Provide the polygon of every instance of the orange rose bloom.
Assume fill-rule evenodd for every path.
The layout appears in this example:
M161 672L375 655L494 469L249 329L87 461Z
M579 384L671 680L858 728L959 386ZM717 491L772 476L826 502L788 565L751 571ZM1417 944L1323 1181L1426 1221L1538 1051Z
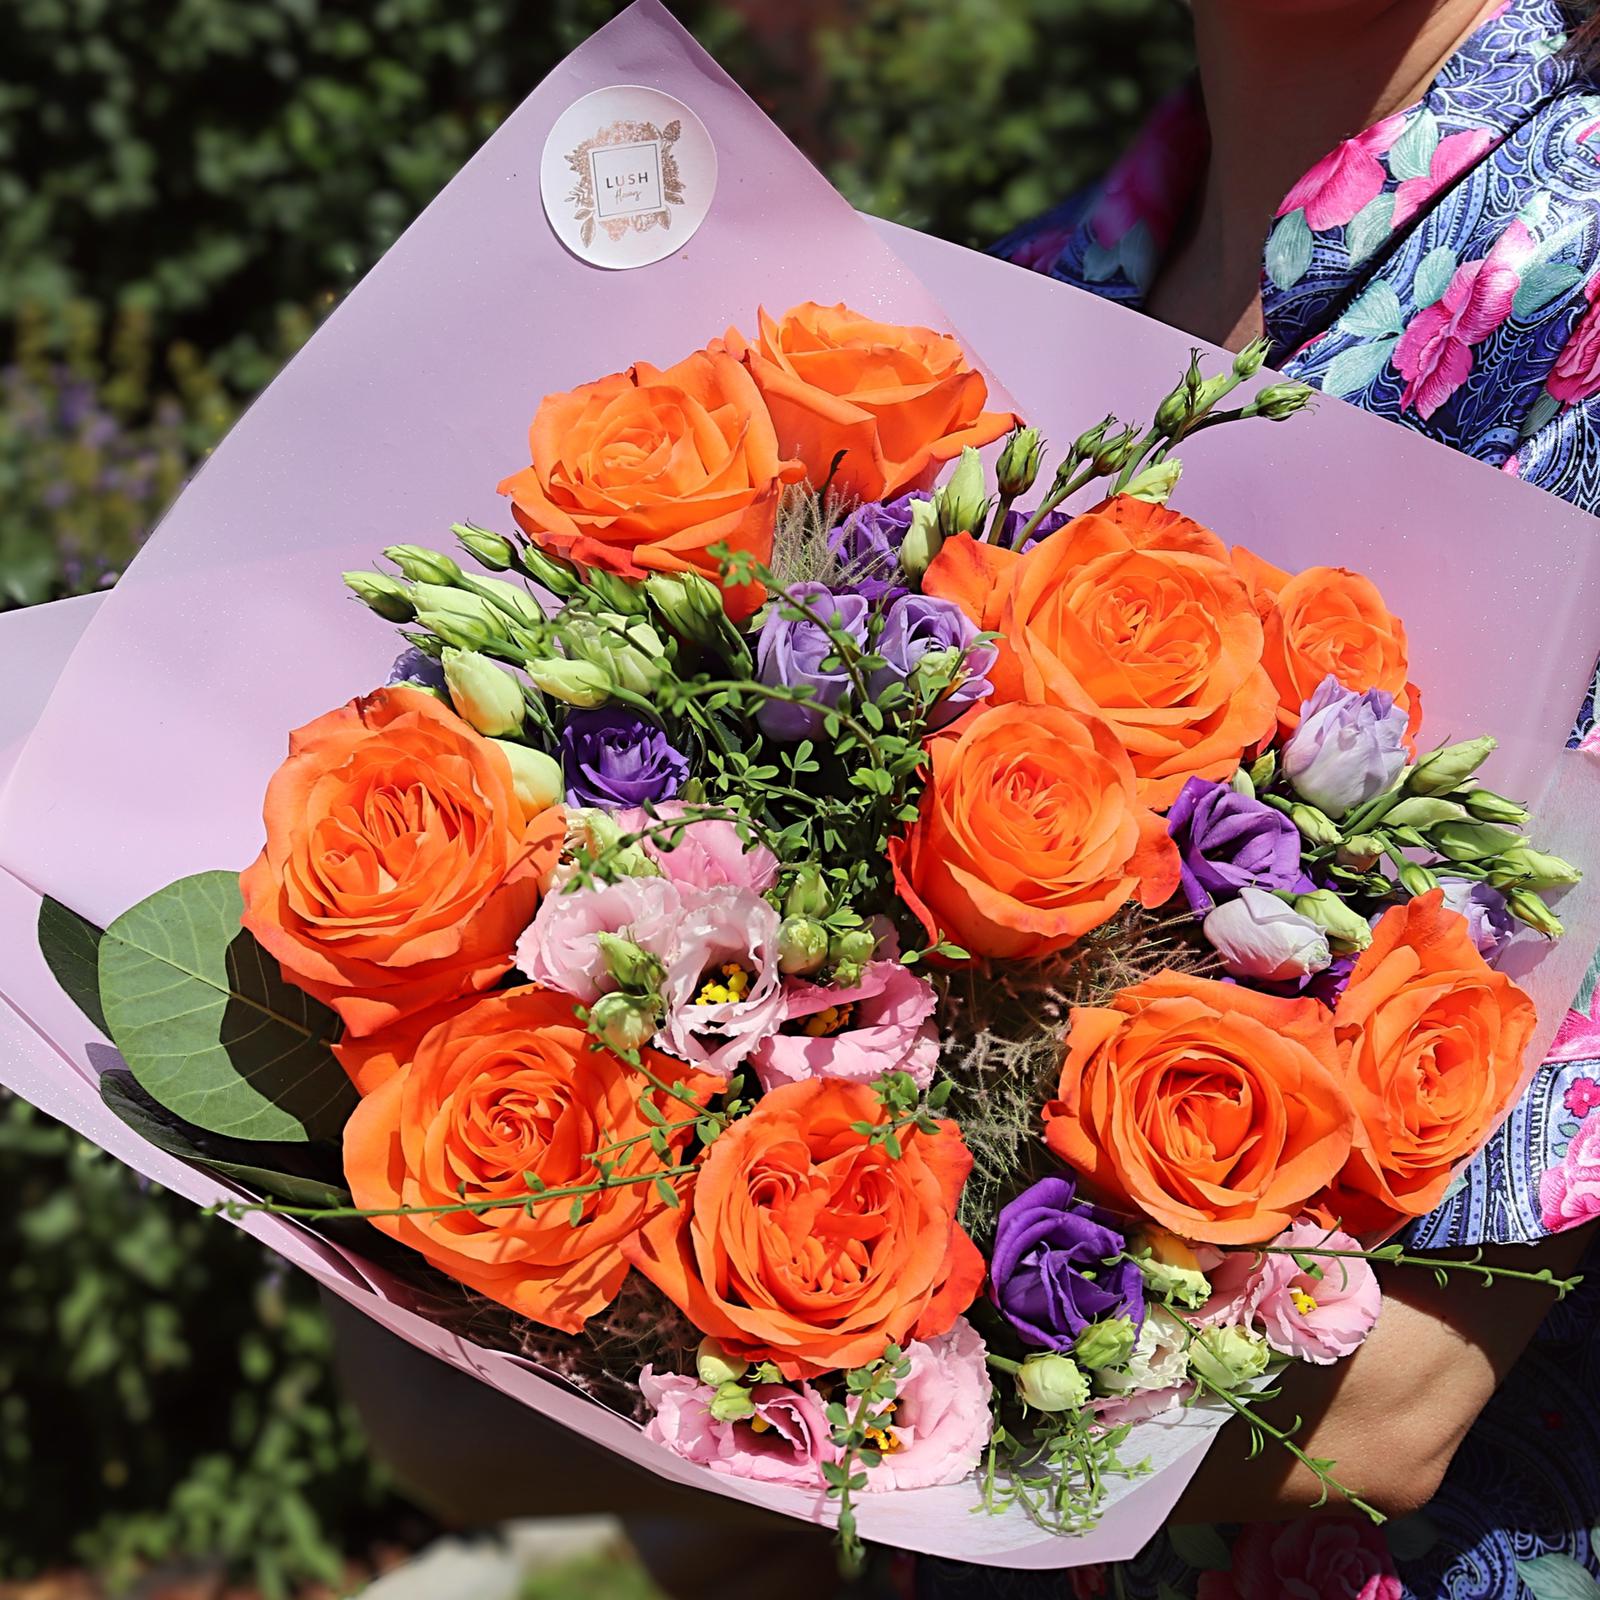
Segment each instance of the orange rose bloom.
M558 806L530 817L519 802L505 755L429 694L399 685L353 701L292 733L289 757L269 783L265 803L266 847L241 878L245 926L280 964L286 978L339 1012L350 1034L363 1035L456 996L487 988L510 968L515 940L529 923L562 844L565 820Z
M804 475L799 463L781 458L771 419L750 375L727 353L699 350L666 371L639 362L627 371L542 400L530 430L532 465L500 482L499 492L511 497L517 522L537 544L584 564L638 579L646 573L694 570L717 582L720 570L709 549L721 543L769 560L781 486ZM741 585L724 596L735 619L751 614L763 597L758 585Z
M1315 1001L1278 999L1232 984L1167 973L1123 990L1109 1007L1074 1008L1058 1098L1044 1108L1048 1147L1077 1171L1088 1189L1111 1205L1141 1213L1184 1238L1227 1246L1263 1242L1285 1229L1347 1159L1356 1130L1355 1114L1341 1087L1341 1071L1329 1012Z
M571 997L527 986L487 995L420 1035L409 1063L365 1096L345 1128L343 1165L353 1198L360 1208L426 1207L528 1195L527 1173L552 1190L586 1185L600 1176L589 1156L608 1145L616 1177L660 1171L662 1164L643 1137L653 1127L638 1110L646 1080L609 1053L597 1049L575 1018ZM666 1207L653 1182L635 1182L601 1190L581 1198L581 1219L573 1225L571 1198L494 1209L373 1218L374 1224L456 1280L547 1326L573 1333L615 1297L628 1270L622 1243ZM678 1062L646 1050L645 1063L666 1082L685 1080L700 1094L715 1083ZM682 1102L657 1095L667 1121ZM666 1136L681 1151L686 1132Z
M880 1356L886 1342L932 1338L948 1330L977 1294L986 1272L982 1256L955 1221L957 1202L972 1162L954 1122L943 1121L934 1135L903 1129L898 1159L851 1126L883 1123L886 1113L870 1086L816 1078L773 1089L717 1139L703 1160L685 1209L663 1212L623 1246L629 1259L702 1331L750 1360L771 1359L790 1380L857 1366Z
M978 710L929 743L931 769L914 826L889 848L897 889L933 939L947 938L981 958L1021 959L1051 954L1104 922L1133 897L1150 908L1162 904L1179 886L1179 857L1162 820L1139 801L1132 767L1116 736L1104 721L1060 708L1011 705Z
M1525 1077L1524 1058L1537 1020L1533 1002L1510 978L1490 968L1478 951L1461 916L1445 907L1441 890L1386 910L1338 1002L1333 1024L1347 1055L1347 1088L1363 1129L1326 1205L1350 1232L1389 1231L1405 1219L1425 1215L1439 1204L1456 1168L1475 1154L1519 1094Z
M1233 565L1251 591L1265 630L1263 661L1279 696L1278 722L1285 734L1298 727L1301 707L1329 674L1358 694L1378 688L1392 695L1396 704L1407 711L1413 736L1421 723L1420 691L1407 681L1408 661L1404 624L1389 612L1376 586L1365 576L1340 568L1315 566L1293 576L1241 547L1234 548Z
M374 1091L406 1067L414 1059L421 1038L432 1029L475 1003L479 997L475 994L447 1001L421 1012L402 1017L374 1033L362 1036L346 1034L331 1046L332 1052L359 1093L364 1096Z
M829 308L807 301L777 320L759 311L760 338L753 344L730 328L722 346L747 364L770 410L781 447L801 458L813 486L826 481L838 451L846 452L832 483L842 495L871 502L931 486L940 466L968 446L980 447L997 439L1016 424L1012 414L985 412L987 381L971 367L957 339L925 328L881 323L839 305Z

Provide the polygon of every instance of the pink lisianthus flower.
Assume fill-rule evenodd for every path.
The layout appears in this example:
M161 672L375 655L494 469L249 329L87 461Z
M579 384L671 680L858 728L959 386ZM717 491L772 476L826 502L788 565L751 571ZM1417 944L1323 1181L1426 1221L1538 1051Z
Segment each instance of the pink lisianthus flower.
M667 849L646 838L641 847L667 878L681 888L698 890L731 885L763 893L775 883L779 864L774 852L758 842L747 847L741 840L735 823L722 818L703 818L685 825L678 843ZM616 822L626 833L638 833L654 825L643 809L616 813ZM681 817L686 809L682 802L666 801L655 806L656 817L667 822Z
M758 1385L750 1393L761 1427L752 1426L752 1419L721 1423L711 1416L709 1406L716 1391L690 1375L656 1374L647 1366L640 1377L640 1390L655 1413L644 1431L646 1437L667 1447L692 1462L728 1476L808 1488L823 1486L822 1465L838 1459L821 1396L809 1385Z
M1121 1426L1136 1424L1162 1414L1187 1400L1194 1392L1194 1384L1187 1382L1161 1389L1134 1390L1126 1394L1102 1396L1091 1399L1089 1408L1099 1423L1107 1430Z
M929 1487L959 1482L976 1470L992 1432L991 1393L984 1341L964 1318L958 1318L948 1332L932 1340L912 1342L905 1351L910 1370L899 1386L889 1431L891 1438L878 1466L867 1470L869 1492Z
M818 1076L870 1083L893 1071L909 1073L920 1090L928 1088L938 1056L938 1033L932 1020L938 999L931 985L905 968L898 960L878 959L867 964L857 985L848 988L823 986L794 977L784 981L782 1026L755 1049L751 1058L764 1090Z
M1320 1278L1304 1270L1294 1255L1255 1254L1247 1248L1229 1254L1210 1275L1213 1293L1199 1315L1205 1323L1219 1325L1243 1324L1259 1327L1273 1351L1315 1364L1330 1364L1353 1353L1365 1340L1378 1318L1382 1294L1370 1263L1360 1257L1320 1255L1319 1250L1359 1251L1359 1242L1339 1231L1330 1232L1313 1222L1301 1219L1271 1242L1275 1247L1294 1250L1321 1270Z
M1408 381L1402 396L1402 408L1414 408L1426 420L1465 382L1473 367L1473 349L1510 316L1523 265L1534 247L1530 233L1520 221L1509 226L1486 258L1459 266L1441 298L1412 317L1394 348L1392 362Z
M1305 173L1286 196L1276 213L1279 217L1303 208L1308 228L1315 232L1349 223L1382 189L1387 175L1378 157L1389 149L1404 129L1405 114L1396 114L1377 123L1354 138L1343 141Z
M615 934L634 943L666 962L674 950L678 925L684 910L678 891L668 880L658 877L626 877L606 885L549 894L541 902L532 924L521 936L516 947L516 965L535 983L570 995L587 1005L617 986L608 969L599 934Z
M780 917L755 889L725 885L684 894L685 904L661 991L667 1014L656 1040L661 1049L724 1076L746 1059L759 1044L775 1032L783 1016L784 998L777 957Z
M1600 303L1600 273L1591 276L1583 287L1588 308L1569 336L1553 366L1545 387L1551 396L1564 404L1576 404L1600 392Z
M1196 1600L1402 1600L1403 1588L1382 1533L1364 1518L1309 1516L1290 1523L1249 1524L1233 1543L1231 1570L1202 1574L1196 1592Z
M1558 1164L1546 1170L1541 1177L1539 1191L1542 1225L1551 1232L1564 1231L1588 1221L1600 1214L1600 1118L1590 1114L1581 1124Z
M1427 202L1470 168L1499 141L1497 137L1486 130L1471 130L1446 136L1436 145L1427 175L1402 181L1396 189L1396 201L1391 227L1397 230L1413 217Z

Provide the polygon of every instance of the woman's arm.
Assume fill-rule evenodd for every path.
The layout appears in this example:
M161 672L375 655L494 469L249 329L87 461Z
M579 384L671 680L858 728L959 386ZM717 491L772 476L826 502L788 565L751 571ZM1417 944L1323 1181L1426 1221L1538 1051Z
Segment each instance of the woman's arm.
M1276 1426L1287 1427L1298 1413L1304 1421L1295 1441L1312 1456L1335 1460L1334 1475L1364 1500L1393 1517L1421 1508L1435 1495L1452 1457L1488 1400L1533 1337L1555 1298L1544 1286L1504 1279L1487 1288L1475 1287L1467 1274L1455 1274L1444 1288L1426 1270L1408 1267L1382 1270L1383 1308L1376 1328L1357 1354L1328 1368L1293 1366L1284 1375L1282 1396L1262 1410ZM1247 1459L1249 1436L1243 1422L1229 1423L1172 1515L1175 1522L1240 1522L1299 1516L1314 1504L1321 1490L1313 1474L1271 1441L1254 1459ZM1527 1246L1498 1246L1484 1253L1487 1262L1528 1272L1548 1266L1558 1277L1572 1274L1591 1239L1592 1225Z

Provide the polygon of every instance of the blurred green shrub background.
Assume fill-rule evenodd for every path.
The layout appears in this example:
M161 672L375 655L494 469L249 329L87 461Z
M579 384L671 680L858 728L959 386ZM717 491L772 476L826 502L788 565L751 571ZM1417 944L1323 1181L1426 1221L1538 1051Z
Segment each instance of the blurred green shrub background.
M546 71L622 6L614 0L6 0L0 7L0 610L113 582L169 500L254 394ZM76 1563L115 1583L172 1556L224 1557L272 1596L338 1578L341 1559L398 1534L404 1516L368 1463L328 1376L328 1338L308 1283L280 1275L243 1235L137 1183L126 1170L15 1102L0 1110L0 1401L0 1583ZM1185 27L1176 0L677 0L671 7L857 206L977 246L1092 180L1127 139L1142 109L1186 69Z

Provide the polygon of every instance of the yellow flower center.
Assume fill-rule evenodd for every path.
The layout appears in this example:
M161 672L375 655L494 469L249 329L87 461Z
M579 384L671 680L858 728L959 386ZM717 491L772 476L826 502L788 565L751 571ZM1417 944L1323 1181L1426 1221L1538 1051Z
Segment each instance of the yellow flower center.
M865 1442L871 1447L886 1455L895 1453L902 1447L901 1442L888 1425L888 1421L892 1418L896 1407L892 1400L884 1410L884 1426L867 1428L864 1433Z
M754 974L736 962L722 964L716 975L705 975L694 1003L706 1005L742 1003L747 997Z
M1291 1289L1291 1297L1296 1308L1303 1316L1317 1310L1317 1302L1308 1292L1296 1287Z
M753 1433L762 1434L771 1430L772 1424L762 1416L757 1414L750 1417L748 1425Z
M826 1037L847 1029L853 1020L855 1009L854 1002L836 1006L831 1006L805 1019L803 1026L804 1034L814 1038Z

